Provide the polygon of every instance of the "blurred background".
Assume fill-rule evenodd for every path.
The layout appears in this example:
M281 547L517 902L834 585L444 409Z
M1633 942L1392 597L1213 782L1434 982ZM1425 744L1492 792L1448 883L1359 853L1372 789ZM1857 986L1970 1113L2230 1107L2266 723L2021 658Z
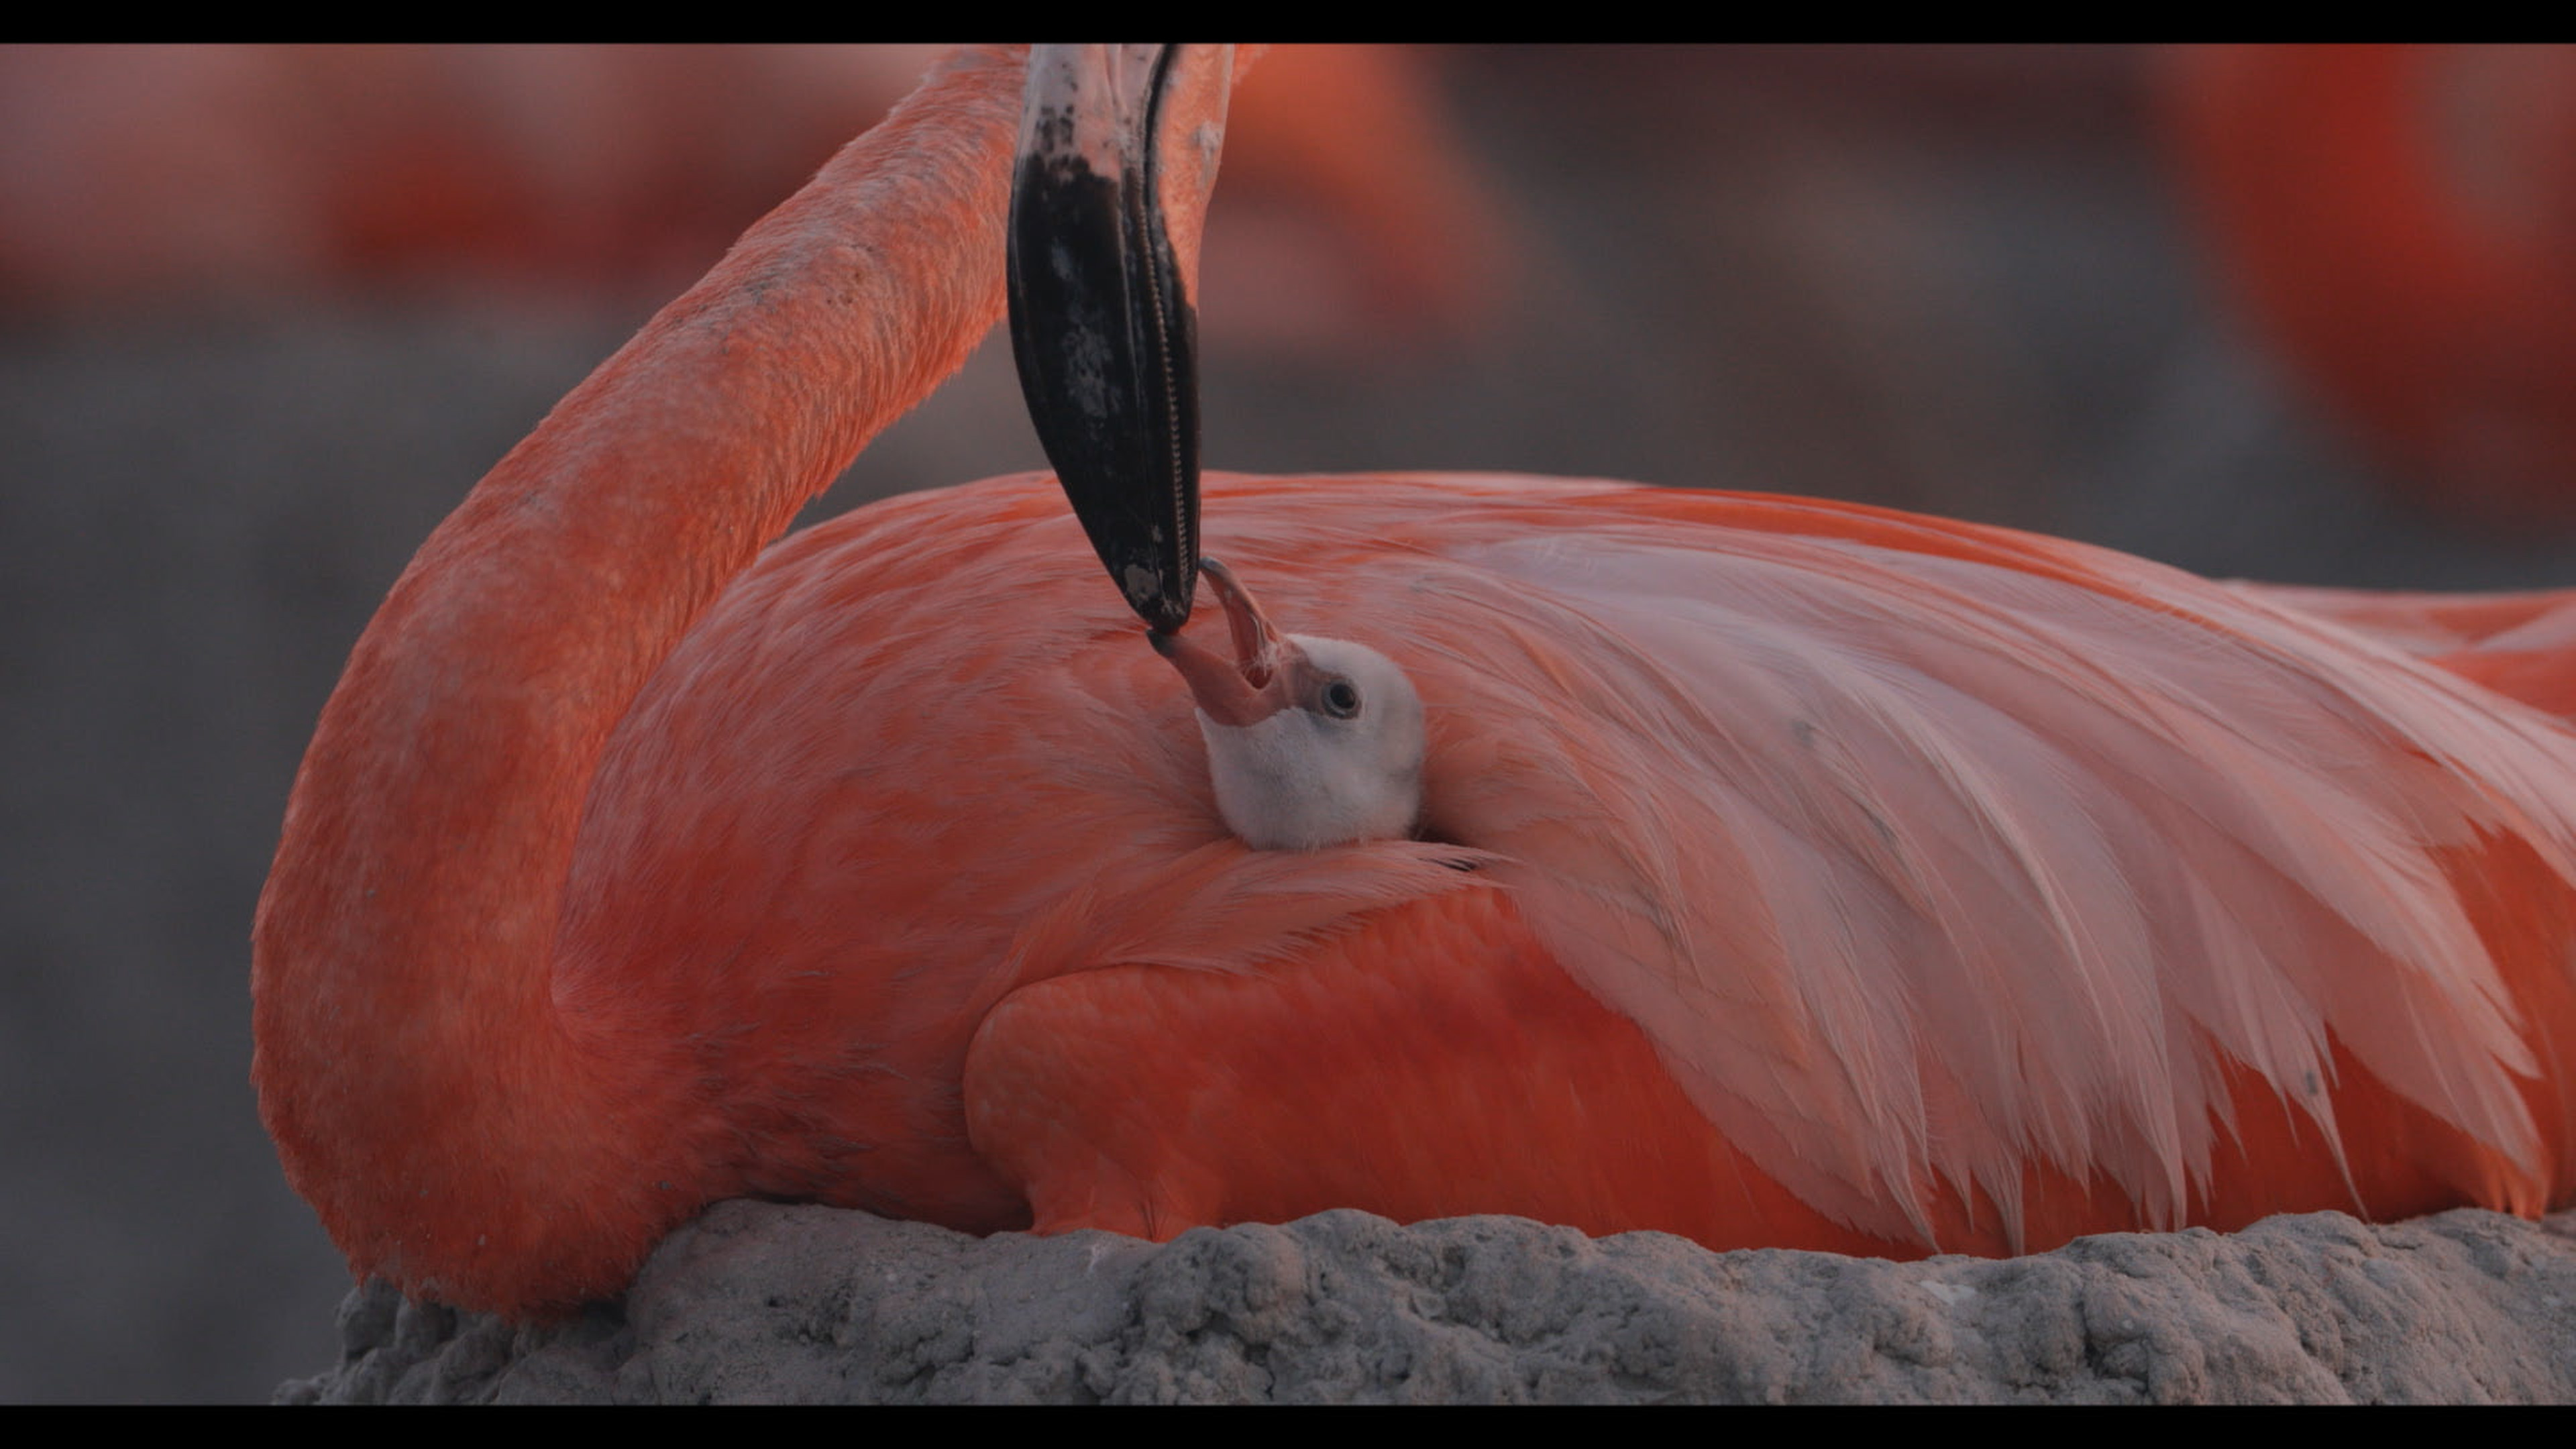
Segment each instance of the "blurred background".
M2071 535L2224 577L2448 590L2576 582L2576 50L2536 48L2155 51L2111 48L1607 49L1333 47L1278 50L1239 94L1204 267L1205 447L1211 466L1258 471L1423 468L1522 470L1845 497ZM341 1261L280 1177L248 1089L248 926L302 744L358 630L420 539L557 398L918 77L932 48L0 48L0 898L0 1400L250 1400L333 1361ZM819 509L1041 465L1001 342L866 455Z

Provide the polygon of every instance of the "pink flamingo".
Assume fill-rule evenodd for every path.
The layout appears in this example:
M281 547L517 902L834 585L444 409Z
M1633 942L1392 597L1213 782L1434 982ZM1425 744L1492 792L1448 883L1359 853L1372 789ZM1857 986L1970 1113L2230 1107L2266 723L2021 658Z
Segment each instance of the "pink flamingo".
M2088 1232L2337 1207L2389 1217L2471 1202L2531 1213L2568 1197L2576 1036L2576 741L2555 718L2313 611L2075 543L1847 504L1475 474L1208 480L1224 644L1182 631L1197 561L1186 306L1224 96L1240 58L1050 52L1022 141L1019 58L963 52L572 393L430 538L357 645L297 779L255 933L256 1084L288 1173L359 1271L462 1306L538 1315L619 1288L660 1235L711 1201L739 1194L827 1201L979 1231L1097 1226L1148 1235L1353 1205L1407 1220L1473 1211L1847 1253L2022 1252ZM963 360L1003 310L1006 195L1016 150L1036 257L1126 289L1100 306L1023 310L1019 339L1049 443L1119 592L1162 629L1145 648L1045 476L894 498L778 542L797 508ZM1056 232L1040 204L1090 188L1105 237ZM1049 371L1092 341L1102 368Z

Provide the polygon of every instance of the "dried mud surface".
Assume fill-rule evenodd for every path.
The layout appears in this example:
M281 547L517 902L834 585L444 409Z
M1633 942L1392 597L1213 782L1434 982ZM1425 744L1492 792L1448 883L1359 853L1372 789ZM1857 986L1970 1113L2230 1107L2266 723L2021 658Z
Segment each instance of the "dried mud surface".
M2530 1403L2576 1399L2576 1214L2538 1224L2466 1209L2386 1227L2331 1213L2275 1217L2239 1233L2107 1234L2019 1260L1944 1257L1911 1264L1787 1251L1712 1253L1668 1234L1636 1233L1601 1239L1520 1219L1476 1216L1404 1227L1351 1210L1280 1225L1197 1230L1163 1246L1095 1232L985 1239L833 1209L728 1202L667 1241L621 1305L597 1305L579 1322L536 1331L404 1300L380 1284L354 1291L341 1309L342 1364L279 1389L280 1402L1315 1403Z

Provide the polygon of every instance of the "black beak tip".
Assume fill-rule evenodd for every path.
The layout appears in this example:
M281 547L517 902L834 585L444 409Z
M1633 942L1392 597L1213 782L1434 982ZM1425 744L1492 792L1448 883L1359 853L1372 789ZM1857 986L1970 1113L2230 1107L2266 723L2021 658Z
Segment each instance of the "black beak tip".
M1192 610L1191 581L1185 579L1178 588L1165 588L1153 591L1142 597L1131 597L1129 601L1135 612L1148 623L1150 633L1160 637L1175 634L1187 623Z
M1151 551L1127 545L1123 534L1115 545L1100 547L1105 561L1112 560L1109 570L1130 610L1156 634L1174 633L1184 626L1191 615L1198 571L1190 560L1166 557L1158 541ZM1092 529L1095 545L1100 543L1102 529Z

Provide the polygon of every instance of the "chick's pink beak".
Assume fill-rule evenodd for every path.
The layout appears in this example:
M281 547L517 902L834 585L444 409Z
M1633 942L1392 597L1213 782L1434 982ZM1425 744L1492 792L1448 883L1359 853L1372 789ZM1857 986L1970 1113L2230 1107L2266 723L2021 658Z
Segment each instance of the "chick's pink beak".
M1289 680L1303 653L1274 630L1250 593L1219 560L1202 558L1199 576L1213 587L1225 611L1232 635L1235 657L1232 661L1175 633L1149 632L1149 642L1183 676L1200 710L1217 723L1239 728L1258 723L1294 703Z

